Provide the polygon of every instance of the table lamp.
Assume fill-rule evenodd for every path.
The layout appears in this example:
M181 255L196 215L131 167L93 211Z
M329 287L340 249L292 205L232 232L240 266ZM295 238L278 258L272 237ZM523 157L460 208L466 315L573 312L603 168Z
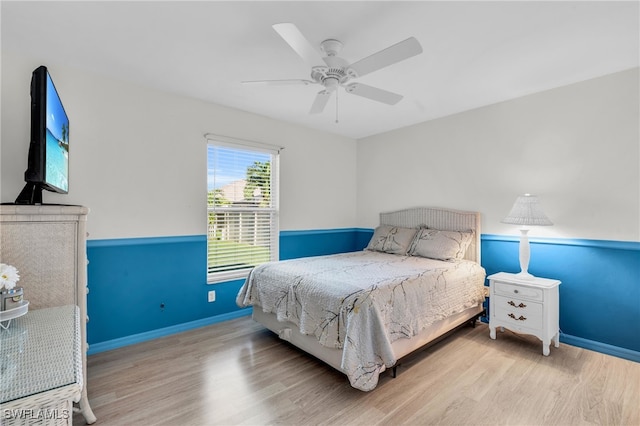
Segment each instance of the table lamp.
M538 199L535 195L525 194L521 196L518 196L510 212L501 222L507 224L521 225L521 233L519 247L519 258L521 270L517 275L519 278L528 279L534 278L528 271L528 267L530 258L530 247L528 237L528 226L548 226L553 224L543 212Z

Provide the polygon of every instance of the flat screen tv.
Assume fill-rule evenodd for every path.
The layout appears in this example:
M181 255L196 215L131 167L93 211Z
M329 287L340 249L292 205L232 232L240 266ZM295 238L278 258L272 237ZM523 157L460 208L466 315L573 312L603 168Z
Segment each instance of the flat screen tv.
M69 191L69 120L49 72L45 66L41 66L33 71L32 75L30 92L31 96L31 123L27 170L25 172L25 179L26 185L16 199L16 204L42 204L42 189L65 194Z

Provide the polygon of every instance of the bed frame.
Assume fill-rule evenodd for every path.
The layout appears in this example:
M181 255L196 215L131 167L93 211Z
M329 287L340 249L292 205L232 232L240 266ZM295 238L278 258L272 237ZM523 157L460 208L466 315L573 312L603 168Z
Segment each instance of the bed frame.
M438 208L419 207L380 214L380 224L413 228L424 226L436 229L458 231L473 231L474 236L464 258L471 261L480 262L480 213ZM278 321L275 314L265 313L260 309L253 309L253 319L295 346L323 361L341 372L342 350L330 348L321 345L315 337L301 334L295 324L288 322L282 322ZM400 360L410 354L440 340L454 330L466 323L474 324L484 311L482 304L435 323L410 339L398 339L391 344L397 361L393 369L393 377Z

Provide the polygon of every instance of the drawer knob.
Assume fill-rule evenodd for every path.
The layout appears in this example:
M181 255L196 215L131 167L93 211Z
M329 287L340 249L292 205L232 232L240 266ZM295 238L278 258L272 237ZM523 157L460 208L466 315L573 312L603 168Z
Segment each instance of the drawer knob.
M518 321L525 321L527 318L521 315L522 316L516 317L513 313L509 313L508 315L509 317Z
M518 289L514 289L514 293L518 294L519 293Z
M514 307L523 308L524 308L528 305L521 303L520 302L517 306L513 301L509 301L508 304Z

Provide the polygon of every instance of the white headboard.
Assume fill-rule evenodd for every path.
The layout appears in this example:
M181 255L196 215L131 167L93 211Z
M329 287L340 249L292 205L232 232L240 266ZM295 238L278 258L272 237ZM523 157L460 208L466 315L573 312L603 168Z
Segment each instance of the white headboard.
M423 225L435 229L457 231L473 231L474 237L465 255L465 259L474 261L480 263L480 234L481 218L479 212L462 211L442 208L419 207L417 208L411 208L398 211L384 213L380 213L380 224L410 228L417 228Z

